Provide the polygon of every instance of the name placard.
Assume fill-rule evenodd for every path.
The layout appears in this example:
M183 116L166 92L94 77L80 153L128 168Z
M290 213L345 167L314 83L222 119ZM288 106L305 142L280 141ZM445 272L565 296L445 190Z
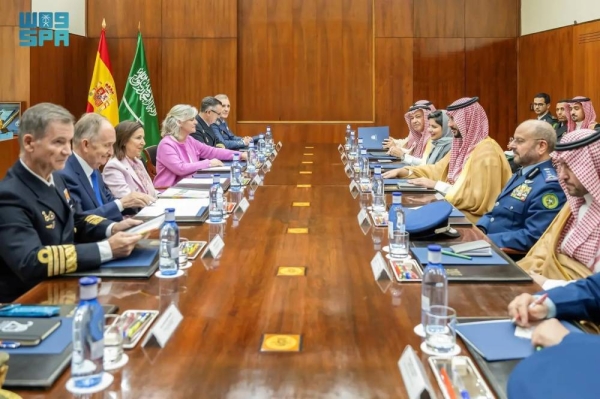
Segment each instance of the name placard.
M408 394L409 399L438 399L432 387L429 379L426 374L422 363L411 346L407 346L404 350L398 362L398 366Z
M271 168L272 164L270 160L266 160L264 164L263 165L262 170L265 172Z
M283 145L281 141L279 141L276 145L276 147L275 147L278 152L279 152Z
M355 182L357 181L352 180L349 185L349 189L351 193L354 191L358 192L359 190L359 185Z
M387 263L385 259L380 251L378 251L371 261L371 266L375 281L379 281L382 277L386 277L389 281L391 278L389 272L387 268Z
M350 177L352 174L352 168L350 164L346 164L346 165L344 169L345 172L348 177Z
M273 148L272 153L273 158L277 156L278 154L278 152L275 148L274 150Z
M223 240L220 235L215 235L208 245L206 249L202 255L201 258L216 258L220 254L223 249L225 244Z
M341 160L343 161L347 160L347 155L344 153L342 153L341 156Z
M248 208L250 205L248 200L244 197L243 197L241 201L238 204L235 210L234 209L234 213L241 213L241 214L245 213Z
M341 155L344 151L344 146L341 144L340 143L338 147L338 151Z
M142 343L142 347L146 346L150 342L154 340L158 343L161 348L164 348L166 344L182 320L183 316L174 303L171 303L164 313L159 317L150 331L146 336Z

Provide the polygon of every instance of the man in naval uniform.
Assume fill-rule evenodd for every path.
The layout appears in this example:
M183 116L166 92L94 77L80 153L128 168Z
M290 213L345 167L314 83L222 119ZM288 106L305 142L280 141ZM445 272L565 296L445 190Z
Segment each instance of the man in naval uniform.
M139 224L137 220L129 219L116 224L96 215L84 215L72 198L62 177L52 172L62 169L71 153L71 142L74 132L74 118L65 108L49 103L41 103L28 109L22 116L19 128L20 159L14 164L0 183L0 302L13 301L45 278L81 270L97 269L101 263L115 258L128 256L142 236L123 232L130 227Z
M519 125L509 146L514 153L514 162L521 167L512 177L497 198L495 206L478 221L477 225L497 246L522 251L528 251L541 236L566 201L565 195L558 181L557 174L550 157L556 142L556 133L550 125L540 120L528 120Z

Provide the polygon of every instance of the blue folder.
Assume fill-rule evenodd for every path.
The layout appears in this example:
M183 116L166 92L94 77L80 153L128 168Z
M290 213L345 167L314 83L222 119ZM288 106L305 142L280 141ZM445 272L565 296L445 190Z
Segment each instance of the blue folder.
M372 163L374 162L370 163L370 168L373 170L376 164L380 166L382 170L388 170L405 167L407 165L403 163Z
M510 264L508 262L493 250L492 251L492 256L472 256L470 260L446 255L442 254L442 265L459 265L468 266L473 265L479 266L506 265ZM426 247L422 247L418 248L410 248L415 258L423 265L427 264L427 253L428 251ZM443 247L442 249L446 251L452 252L451 248Z
M408 179L404 179L394 178L392 179L384 179L384 185L396 185L399 183L406 183Z
M398 157L390 155L380 155L368 154L368 157L372 163L377 164L377 162L372 160L383 159L388 160L386 159L400 161L400 160Z
M15 349L2 349L3 352L7 352L8 354L23 355L52 355L61 354L72 341L73 330L72 329L72 318L60 317L61 325L37 346L23 347Z
M133 267L150 267L155 259L158 252L158 248L156 246L151 248L135 248L129 256L125 258L121 258L112 260L101 265L101 268L110 268Z
M466 323L461 323L456 326L456 330L463 340L476 350L481 356L489 362L524 359L534 353L535 349L532 345L530 339L518 337L514 335L516 327L510 320L496 320L489 321ZM576 326L564 321L560 321L569 331L577 333L583 333Z

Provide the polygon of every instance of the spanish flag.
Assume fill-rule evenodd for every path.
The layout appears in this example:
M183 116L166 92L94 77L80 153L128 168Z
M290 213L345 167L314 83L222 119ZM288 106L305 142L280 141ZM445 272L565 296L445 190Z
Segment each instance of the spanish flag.
M112 75L108 49L105 36L106 23L103 19L101 34L93 74L89 91L86 112L94 112L105 116L115 127L119 122L119 114L117 98L116 86Z

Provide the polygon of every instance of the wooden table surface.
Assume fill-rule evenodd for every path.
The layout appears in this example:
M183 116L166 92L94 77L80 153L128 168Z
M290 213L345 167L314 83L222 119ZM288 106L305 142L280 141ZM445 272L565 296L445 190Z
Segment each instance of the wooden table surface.
M225 249L219 260L210 262L194 261L183 277L172 280L153 277L148 280L104 280L100 303L119 305L119 309L164 309L174 302L185 317L164 349L153 345L128 351L129 363L115 375L115 381L108 390L91 397L103 398L407 398L397 363L404 348L411 344L425 364L427 357L418 350L422 339L413 333L413 327L420 322L420 284L394 284L385 291L374 280L370 262L383 235L381 229L363 233L356 222L361 200L352 198L336 146L319 144L284 146L250 203L250 207L241 220L228 219L224 232ZM450 284L449 305L456 309L459 316L505 316L508 302L522 291L533 292L538 287L528 284ZM44 282L22 297L22 303L75 303L77 299L77 280L65 278ZM299 353L263 353L259 351L262 334L302 334L302 347ZM70 398L64 386L70 375L68 369L49 391L16 390L23 398ZM182 226L181 235L189 239L206 240L219 230L218 226ZM279 266L305 266L308 272L302 277L277 277L276 273ZM462 239L480 238L480 232L472 227L462 227ZM308 234L289 234L287 228L308 228ZM310 202L310 207L293 207L292 202ZM298 188L297 184L310 184L311 188Z

